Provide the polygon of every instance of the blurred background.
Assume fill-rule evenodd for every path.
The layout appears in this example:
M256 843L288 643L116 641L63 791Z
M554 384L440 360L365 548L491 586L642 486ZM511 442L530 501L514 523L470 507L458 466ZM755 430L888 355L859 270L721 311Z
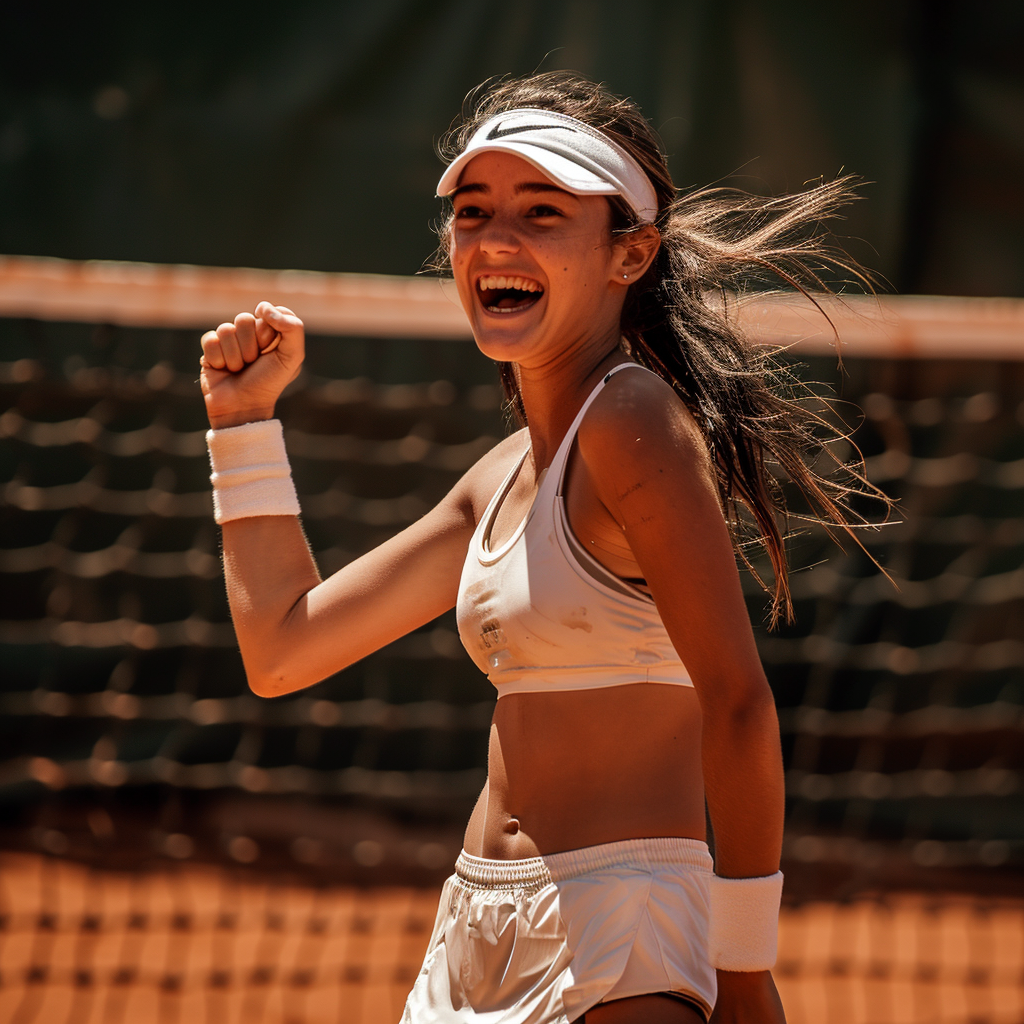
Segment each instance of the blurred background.
M473 86L490 75L572 67L636 98L661 134L680 188L720 181L771 194L851 170L866 181L840 232L849 251L903 294L931 295L915 350L850 347L843 372L821 345L793 351L807 380L829 383L843 399L873 480L900 501L899 522L863 539L900 586L895 590L864 555L808 530L793 539L797 624L769 635L764 597L748 579L749 606L779 709L787 771L786 903L777 976L791 1022L1024 1022L1024 407L1024 7L1017 3L889 0L844 7L800 2L524 0L508 7L442 0L202 4L184 0L171 6L4 4L5 58L0 68L0 254L0 343L0 1020L35 1022L233 1020L300 1023L397 1021L483 773L493 691L461 650L451 614L304 693L269 702L248 694L227 611L211 508L197 372L199 330L237 311L223 295L306 295L315 309L307 369L280 404L309 537L326 574L419 517L506 430L494 370L426 291L397 279L159 269L158 264L412 276L434 249L436 142ZM435 311L402 327L403 296Z

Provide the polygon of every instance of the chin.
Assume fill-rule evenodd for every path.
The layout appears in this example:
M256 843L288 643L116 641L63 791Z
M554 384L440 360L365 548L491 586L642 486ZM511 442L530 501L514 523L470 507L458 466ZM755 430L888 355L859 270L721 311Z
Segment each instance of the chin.
M483 322L477 318L471 318L471 327L476 345L483 355L497 362L520 362L529 352L537 347L540 332L537 325L493 323L489 318Z
M492 334L482 336L474 331L474 337L478 350L486 357L494 362L503 363L510 362L519 363L530 350L531 346L524 342L511 342L507 339L495 339Z

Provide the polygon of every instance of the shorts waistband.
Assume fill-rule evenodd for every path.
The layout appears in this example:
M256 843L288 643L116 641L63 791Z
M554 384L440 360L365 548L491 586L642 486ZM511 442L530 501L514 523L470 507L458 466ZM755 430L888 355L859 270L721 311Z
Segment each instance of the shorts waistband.
M659 864L674 864L709 873L713 870L713 861L705 842L689 838L675 837L658 837L614 842L532 858L513 860L492 860L461 852L455 866L457 877L477 887L500 889L537 886L571 879L596 870L618 866L648 869Z

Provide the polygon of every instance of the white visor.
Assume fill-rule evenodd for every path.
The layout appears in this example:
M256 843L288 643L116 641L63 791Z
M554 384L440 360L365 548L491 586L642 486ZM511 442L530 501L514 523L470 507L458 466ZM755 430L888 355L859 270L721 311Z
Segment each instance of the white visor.
M626 151L601 132L568 115L534 108L519 108L493 116L476 131L461 154L447 167L437 186L437 196L448 196L457 188L461 172L469 161L483 152L494 151L510 152L529 162L555 183L574 194L620 195L633 210L641 223L653 223L657 214L657 197L652 183L637 161Z

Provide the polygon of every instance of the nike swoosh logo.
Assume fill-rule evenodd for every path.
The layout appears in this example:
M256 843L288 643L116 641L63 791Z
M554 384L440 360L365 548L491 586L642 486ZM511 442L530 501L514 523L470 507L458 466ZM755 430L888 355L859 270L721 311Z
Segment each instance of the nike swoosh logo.
M487 140L492 140L511 135L529 131L559 129L571 131L576 130L569 126L544 124L545 125L522 125L506 129L502 129L499 123L487 135Z

